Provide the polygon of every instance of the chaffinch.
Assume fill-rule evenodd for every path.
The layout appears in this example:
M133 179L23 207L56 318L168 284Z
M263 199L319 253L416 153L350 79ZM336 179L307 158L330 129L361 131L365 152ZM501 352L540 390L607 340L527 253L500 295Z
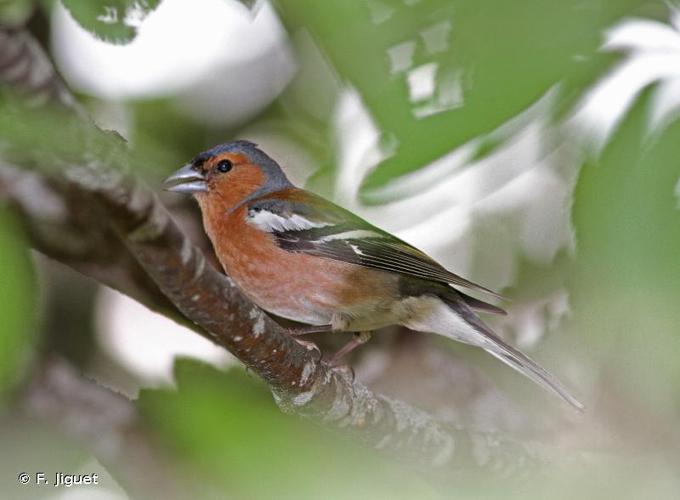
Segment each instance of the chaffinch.
M579 409L584 408L554 377L522 353L499 338L473 311L506 314L502 309L461 292L460 288L467 288L498 296L490 290L452 273L421 251L318 195L298 188L290 182L279 165L252 142L234 141L213 148L200 154L166 180L166 189L179 193L193 194L200 207L205 229L225 271L247 297L263 309L276 315L310 325L292 333L297 334L328 331L361 332L334 356L336 361L369 338L369 331L396 323L416 331L434 333L481 348Z

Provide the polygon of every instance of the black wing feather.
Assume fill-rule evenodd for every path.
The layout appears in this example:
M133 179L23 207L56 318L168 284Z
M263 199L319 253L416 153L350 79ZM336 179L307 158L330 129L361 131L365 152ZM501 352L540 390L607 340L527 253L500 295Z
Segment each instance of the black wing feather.
M310 193L305 192L306 201L302 202L277 199L262 199L251 202L248 206L251 215L263 210L284 217L291 217L294 213L311 221L322 221L331 225L311 229L271 230L279 246L287 251L304 253L368 267L407 275L426 280L476 289L500 298L503 298L494 291L452 273L415 247L376 227L346 210ZM353 237L351 234L358 231L367 232L363 237Z

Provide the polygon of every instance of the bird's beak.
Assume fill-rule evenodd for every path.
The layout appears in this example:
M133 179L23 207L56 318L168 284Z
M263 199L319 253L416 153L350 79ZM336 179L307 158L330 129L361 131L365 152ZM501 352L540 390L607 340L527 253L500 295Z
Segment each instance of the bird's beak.
M207 185L204 175L193 169L192 164L187 164L165 179L164 184L164 190L185 194L191 194L207 191Z

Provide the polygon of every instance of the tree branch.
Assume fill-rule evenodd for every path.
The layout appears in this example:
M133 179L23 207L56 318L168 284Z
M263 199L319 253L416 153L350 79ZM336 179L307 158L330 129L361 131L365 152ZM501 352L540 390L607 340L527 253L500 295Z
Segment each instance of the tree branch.
M127 160L123 154L114 163L124 168L111 168L107 155L98 157L88 150L87 157L78 162L68 159L67 175L71 183L52 183L42 176L37 177L37 185L48 186L66 208L72 200L64 193L75 188L75 196L106 218L97 220L100 227L105 219L118 237L113 236L109 228L99 228L92 233L93 225L83 220L74 221L68 208L62 223L77 234L75 240L85 248L99 238L114 246L114 253L134 257L138 264L123 256L105 263L104 270L91 268L100 262L86 251L79 255L65 256L64 248L53 247L43 233L37 238L39 249L122 291L134 289L133 297L157 309L159 302L156 291L160 290L178 310L198 327L197 331L227 349L268 383L281 409L354 433L368 445L431 465L464 467L466 463L496 471L525 464L529 455L524 447L502 436L459 429L439 422L426 413L403 402L375 394L363 385L317 360L316 354L296 342L275 322L245 298L226 276L207 264L203 254L176 225L165 208L153 193L123 173ZM9 33L0 31L0 54L5 53L4 44L21 45L20 58L0 60L0 80L18 64L50 66L45 55L26 33ZM11 198L20 206L30 226L36 227L35 217L44 218L50 214L36 214L23 194L5 186ZM48 84L45 80L36 86L27 78L5 79L5 83L19 86L29 96L43 88L65 88L60 84ZM113 151L120 147L119 140L111 134L105 139ZM136 277L140 266L153 282L153 286ZM59 97L58 102L73 108L69 100ZM78 259L88 255L83 264Z

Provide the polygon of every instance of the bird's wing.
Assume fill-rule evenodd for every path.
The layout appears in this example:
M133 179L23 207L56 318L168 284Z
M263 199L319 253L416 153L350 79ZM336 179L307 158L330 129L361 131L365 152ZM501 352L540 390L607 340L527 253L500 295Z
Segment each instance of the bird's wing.
M285 250L329 258L366 267L388 271L427 280L479 290L497 297L502 297L491 290L452 273L421 251L390 234L374 226L348 211L320 197L305 191L297 190L285 196L269 195L249 203L247 217L249 223L274 236L278 245Z

